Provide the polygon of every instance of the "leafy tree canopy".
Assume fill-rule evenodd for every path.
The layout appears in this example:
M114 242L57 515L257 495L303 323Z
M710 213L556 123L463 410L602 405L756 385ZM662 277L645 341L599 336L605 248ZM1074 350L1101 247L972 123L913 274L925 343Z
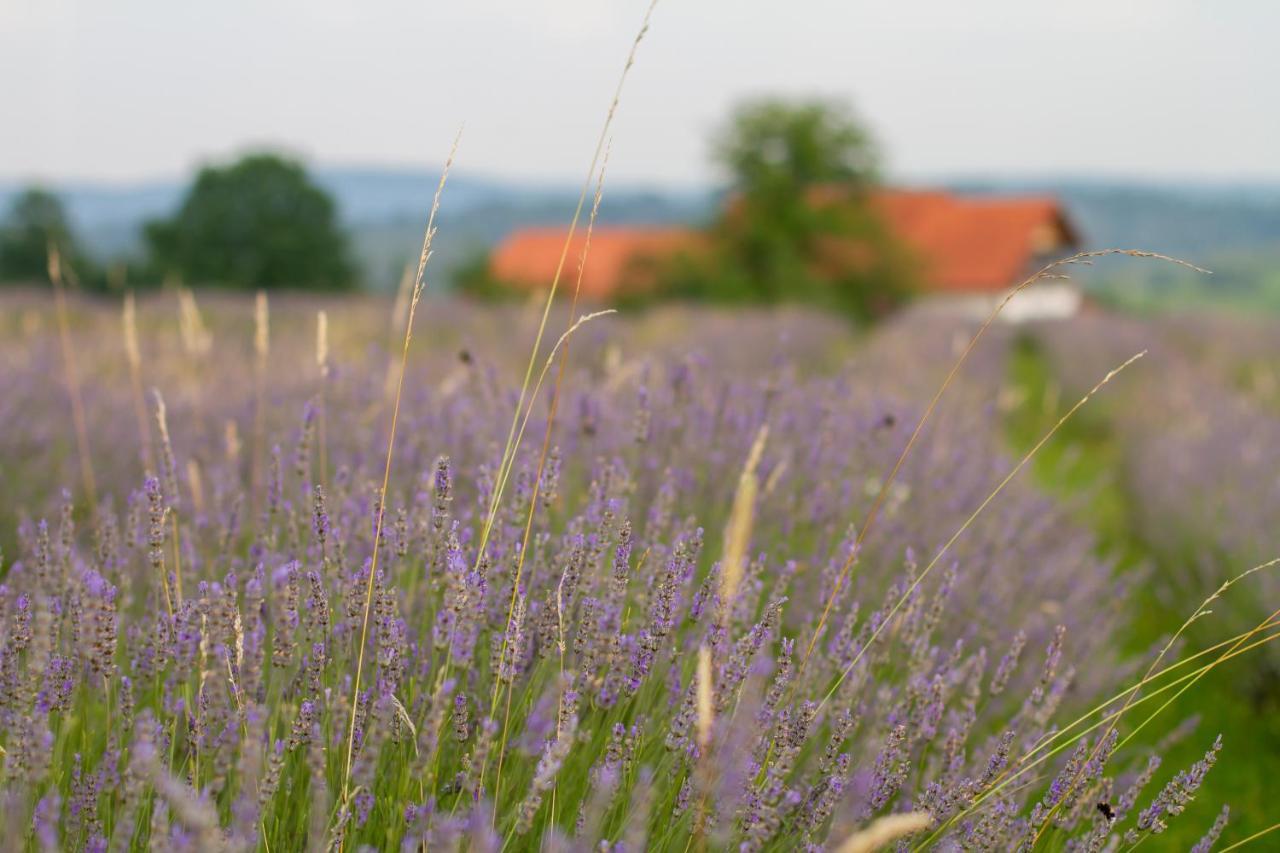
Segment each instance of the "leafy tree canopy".
M87 259L79 248L60 200L50 192L39 188L30 188L19 195L12 204L0 228L0 280L7 282L27 282L46 279L48 251L51 244L57 247L65 263L84 275L87 271Z
M748 195L785 194L795 197L805 188L825 184L839 184L864 188L875 183L878 178L878 155L871 139L845 104L818 100L794 102L775 99L759 99L742 104L713 138L713 156L719 166L726 171L734 188Z
M301 164L274 154L251 154L227 166L203 167L176 214L171 219L149 223L144 231L155 269L164 273L177 273L190 282L224 285L246 289L290 287L345 289L355 285L355 275L345 237L339 228L334 200L311 180Z
M846 106L836 102L765 99L742 104L712 141L713 157L730 179L731 193L719 220L712 229L710 252L681 258L666 271L666 293L698 299L773 303L784 300L811 302L846 312L860 320L874 319L906 299L911 289L911 262L905 251L895 242L871 206L868 192L878 181L878 155L870 137Z

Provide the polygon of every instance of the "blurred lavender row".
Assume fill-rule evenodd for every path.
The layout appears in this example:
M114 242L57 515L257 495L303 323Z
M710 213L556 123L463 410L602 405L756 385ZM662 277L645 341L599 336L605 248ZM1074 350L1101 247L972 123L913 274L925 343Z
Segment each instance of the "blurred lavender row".
M315 301L272 301L268 332L245 301L163 297L138 307L142 414L117 306L75 304L73 334L98 495L83 494L52 312L42 299L16 297L4 312L0 446L11 538L0 588L0 717L5 779L0 826L43 849L365 848L683 849L695 841L720 849L825 849L892 813L922 814L925 837L950 849L1015 849L1043 836L1088 851L1158 833L1197 790L1219 747L1161 791L1150 786L1154 756L1117 746L1110 730L1062 738L1062 754L1040 764L1040 746L1076 714L1109 697L1134 671L1114 650L1125 590L1086 532L1029 484L1016 479L935 565L935 554L1012 467L998 445L998 389L1009 339L1000 333L974 358L891 488L859 551L855 538L930 396L972 328L901 323L858 341L841 324L809 314L731 315L685 311L593 320L569 341L569 363L545 460L542 452L553 371L535 402L500 500L494 499L538 307L484 311L428 300L415 333L388 493L380 496L400 316L375 300L330 303L326 343L317 348ZM731 512L749 491L753 509L740 575L725 579ZM379 511L384 519L376 571L370 571ZM369 647L360 655L367 592Z

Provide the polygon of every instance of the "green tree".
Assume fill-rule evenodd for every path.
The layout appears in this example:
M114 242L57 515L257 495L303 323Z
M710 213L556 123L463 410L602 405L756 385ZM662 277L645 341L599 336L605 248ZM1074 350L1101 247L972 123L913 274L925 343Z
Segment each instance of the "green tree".
M335 204L325 191L313 183L300 163L271 154L253 154L227 166L203 168L173 218L149 223L144 231L155 269L163 273L175 273L192 282L251 288L306 287L324 289L344 289L355 285L355 276L346 240L338 225Z
M874 319L904 301L911 292L913 264L872 208L870 193L878 182L878 156L870 137L847 107L836 102L763 99L742 104L713 139L713 156L730 183L730 196L711 232L711 248L705 254L681 257L664 274L670 292L691 298L767 302L796 299L844 310L860 320Z
M50 192L39 188L30 188L21 193L13 202L0 229L0 280L8 282L44 280L47 274L48 251L51 244L57 247L65 263L78 272L82 277L89 274L87 258L80 249L60 200Z

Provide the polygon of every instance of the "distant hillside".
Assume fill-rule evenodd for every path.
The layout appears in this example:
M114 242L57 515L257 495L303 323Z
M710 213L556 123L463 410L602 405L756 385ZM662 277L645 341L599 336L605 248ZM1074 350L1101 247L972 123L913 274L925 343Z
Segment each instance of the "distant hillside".
M1190 258L1262 248L1280 249L1280 184L1262 186L1122 183L1097 180L1045 180L1039 181L1015 180L957 181L949 182L957 190L981 193L1030 192L1054 194L1061 199L1080 228L1089 247L1130 247Z
M312 174L335 198L371 287L393 288L405 263L417 257L425 221L439 177L437 172L364 168L316 168ZM580 192L576 188L521 183L453 173L442 201L433 265L442 275L489 247L514 228L568 222ZM186 185L175 181L120 186L79 182L55 187L89 250L100 258L127 256L141 251L141 228L147 220L169 214L179 204ZM607 188L599 219L606 223L695 223L709 215L714 207L713 194L707 190L678 191L625 187ZM0 210L7 209L14 195L24 189L20 184L0 182Z
M941 181L947 188L976 193L1036 192L1057 194L1079 226L1088 247L1144 248L1223 268L1213 285L1232 288L1237 295L1270 278L1280 266L1280 185L1262 186L1148 184L1102 180L961 179ZM315 170L316 179L335 195L371 287L392 287L404 263L415 258L438 174L428 171L324 167ZM567 223L579 194L572 186L548 186L456 173L451 178L441 209L434 264L442 276L519 226ZM173 210L185 186L177 182L156 182L129 186L73 184L57 188L90 249L102 258L138 252L142 222ZM709 189L676 191L658 188L620 187L606 190L600 218L603 223L694 224L708 219L716 209L716 194ZM1085 277L1104 292L1120 283L1157 300L1164 293L1190 293L1203 284L1177 271L1145 265L1108 264ZM18 185L0 183L0 206L6 207Z

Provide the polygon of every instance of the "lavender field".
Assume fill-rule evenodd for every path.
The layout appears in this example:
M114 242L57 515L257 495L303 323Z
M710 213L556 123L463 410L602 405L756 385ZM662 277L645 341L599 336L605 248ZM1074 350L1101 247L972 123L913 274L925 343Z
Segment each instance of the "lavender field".
M678 309L592 318L552 347L568 324L559 305L532 363L541 306L484 307L426 299L419 306L396 416L406 306L370 299L193 297L180 291L129 303L72 300L61 337L54 302L43 293L7 294L0 309L0 579L0 704L5 846L14 849L616 849L1047 849L1214 848L1267 829L1266 794L1277 764L1262 717L1274 706L1275 578L1262 570L1200 605L1225 580L1273 556L1278 411L1265 390L1274 339L1258 332L1203 333L1101 316L984 336L909 451L912 434L975 327L911 314L863 336L819 314ZM1110 369L1144 347L1152 354L1112 382L1022 467L1019 457ZM1078 489L1070 486L1092 459L1118 461ZM1119 541L1107 500L1128 507Z

